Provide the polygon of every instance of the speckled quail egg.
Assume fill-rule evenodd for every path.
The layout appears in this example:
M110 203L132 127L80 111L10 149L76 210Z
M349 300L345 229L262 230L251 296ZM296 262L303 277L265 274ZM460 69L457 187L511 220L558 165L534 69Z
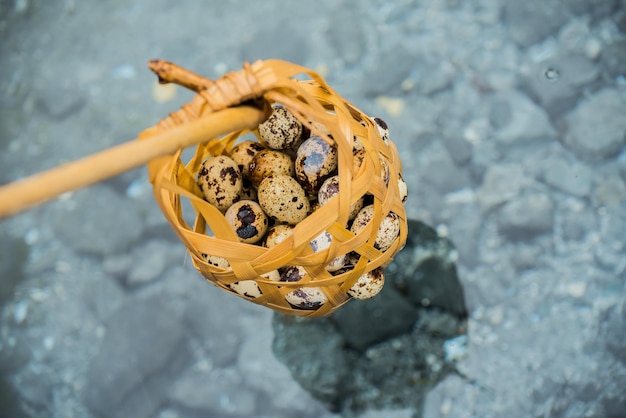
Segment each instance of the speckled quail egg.
M268 219L258 203L250 200L241 200L229 207L225 214L226 219L236 233L240 241L246 243L256 243L262 239L268 227Z
M403 178L401 174L399 174L398 177L398 187L399 193L402 203L406 203L406 202L408 198L408 188L407 184Z
M272 115L258 127L259 135L263 141L272 149L282 150L290 148L295 142L299 140L302 134L302 125L294 115L285 107L281 105L274 105Z
M323 182L318 192L318 202L322 205L326 204L332 198L339 194L339 177L336 175L330 177ZM361 197L350 206L350 210L349 219L353 219L361 209L363 206L363 197Z
M381 164L381 177L387 186L389 184L390 176L390 167L388 162L385 157L380 154L379 155L379 160Z
M265 147L260 143L256 141L247 140L236 145L231 151L229 155L232 160L235 161L238 167L244 178L249 177L249 165L252 160L257 153L265 149Z
M382 289L384 285L384 276L382 268L379 267L362 275L352 287L348 291L349 295L356 299L368 299L377 295Z
M260 185L263 179L271 175L281 175L294 176L294 162L287 154L274 150L262 150L256 154L249 164L249 174L251 182L256 186Z
M250 180L244 177L243 179L241 192L240 193L240 199L243 200L250 200L257 201L258 199L257 191L253 184L250 181Z
M308 193L315 193L324 180L333 174L337 167L338 158L336 147L328 143L318 136L313 136L302 143L297 152L295 163L295 172L299 182Z
M271 227L268 231L265 238L264 246L268 248L272 248L277 245L283 241L293 233L294 225L284 224L279 224Z
M375 124L381 137L386 144L389 145L389 131L388 126L385 121L380 118L376 117L371 117L372 120Z
M332 237L327 231L323 231L310 242L310 246L314 252L319 252L323 251L327 249L331 246L332 241ZM336 257L329 262L325 267L326 270L330 272L335 272L343 268L346 263L347 257L345 254Z
M211 255L203 253L202 252L202 257L206 260L207 264L226 270L230 270L231 268L229 263L227 259L219 256Z
M302 287L286 294L285 298L292 306L303 309L316 309L328 301L327 297L319 287ZM301 266L287 266L281 274L281 281L286 281L291 282L300 280L306 275L306 270Z
M381 251L387 250L393 243L399 235L400 229L400 220L397 214L393 212L389 212L381 222L379 226L374 245L374 247ZM357 234L362 231L373 218L374 212L374 205L368 205L359 212L354 220L350 230L352 233Z
M228 286L232 289L232 290L241 295L251 298L257 298L261 296L262 292L260 288L255 280L241 280L243 281L236 282ZM274 270L269 272L260 276L273 281L280 281L280 275L277 270Z
M202 163L199 171L197 181L205 199L223 212L234 203L240 199L240 194L242 187L242 176L235 162L230 158L226 156L215 156L207 159Z
M274 175L264 179L259 186L258 191L258 196L259 202L264 212L273 219L286 223L294 225L303 220L308 214L310 207L309 201L303 189L294 178L284 175Z

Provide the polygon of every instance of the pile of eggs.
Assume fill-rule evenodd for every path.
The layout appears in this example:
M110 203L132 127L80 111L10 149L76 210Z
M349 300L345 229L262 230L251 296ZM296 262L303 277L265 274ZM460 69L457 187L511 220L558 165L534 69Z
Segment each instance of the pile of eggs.
M296 225L339 193L339 179L337 175L338 157L336 147L306 127L282 105L274 103L272 115L258 127L259 140L246 140L235 145L227 155L212 156L203 161L197 175L197 181L205 200L221 211L241 242L271 248L290 236ZM376 268L360 277L347 292L354 299L368 299L379 293L385 283L382 268ZM286 301L294 308L315 309L327 302L327 297L319 287L307 286L293 290L285 295ZM400 230L400 218L390 211L379 226L374 246L381 251L388 249L398 237ZM350 207L350 231L357 235L373 219L374 205L364 196ZM264 274L263 278L274 281L291 282L299 281L307 274L303 266L291 265ZM324 267L331 274L338 274L353 268L358 260L358 253L338 256ZM262 293L255 280L243 280L229 285L233 291L248 298L258 298ZM324 231L310 242L311 249L315 252L329 249L333 237ZM203 255L207 263L221 269L230 270L228 259L212 255ZM386 124L380 118L373 118L382 139L387 143L389 134ZM355 145L353 152L355 166L360 166L366 151ZM407 196L406 184L398 172L398 187L403 203ZM389 164L381 157L382 178L389 182ZM316 126L316 130L324 132L324 126Z

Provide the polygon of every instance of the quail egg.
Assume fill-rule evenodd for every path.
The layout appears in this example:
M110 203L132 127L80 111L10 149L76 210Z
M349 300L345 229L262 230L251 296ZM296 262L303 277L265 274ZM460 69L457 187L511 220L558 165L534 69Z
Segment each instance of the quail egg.
M230 270L231 268L229 263L227 259L219 256L211 255L203 253L202 256L206 261L206 263L224 270Z
M258 191L258 196L259 202L264 212L273 219L286 223L294 225L303 220L309 212L310 204L303 189L295 179L285 175L274 175L264 179L259 186Z
M226 219L236 233L240 241L246 243L256 243L262 239L268 227L268 219L258 203L250 200L241 200L229 207L225 214Z
M285 298L292 306L303 309L316 309L328 301L327 297L319 287L302 287L286 294ZM288 266L281 274L281 281L287 281L291 282L301 280L306 274L306 270L301 266Z
M323 182L318 192L318 202L322 205L326 204L332 198L339 194L339 178L337 175L330 177ZM353 219L361 209L363 206L363 197L361 197L350 206L350 210L349 219Z
M308 193L315 193L324 180L333 174L337 167L338 161L337 151L335 146L327 143L325 140L317 136L313 136L302 143L297 152L295 163L295 172L299 181Z
M380 118L377 117L373 117L372 120L375 124L381 137L386 144L389 145L389 131L388 126L385 121Z
M352 287L348 291L349 295L356 299L368 299L377 295L382 289L384 285L384 276L382 268L379 267L362 275Z
M274 105L272 115L258 127L259 135L263 141L272 149L282 150L290 148L295 142L299 140L302 134L302 125L294 115L285 107L281 105Z
M277 174L290 176L294 176L294 164L292 159L287 154L274 150L262 150L256 154L249 164L249 171L250 179L255 186L258 186L262 181L266 177Z
M398 177L398 188L400 196L402 203L406 203L406 202L408 198L408 187L401 174L399 174Z
M381 251L386 251L393 243L399 235L400 229L400 220L397 214L393 212L389 212L381 222L378 229L377 235L375 240L374 247ZM352 233L357 234L360 232L372 221L374 213L374 205L368 205L359 211L350 229Z
M310 246L314 252L318 252L323 251L329 248L332 242L332 236L328 232L324 231L316 237L310 242ZM328 263L325 267L326 270L330 272L335 272L343 268L346 263L347 257L345 254L336 257Z
M226 156L217 156L206 159L201 165L198 175L197 181L205 199L223 212L234 203L240 199L240 195L242 188L242 176L235 162L230 158Z
M287 224L279 224L271 227L268 231L265 238L264 247L271 248L277 245L293 233L294 226Z
M230 158L235 161L238 167L244 178L249 177L249 165L252 160L257 153L265 149L265 147L261 143L254 141L248 140L238 144L231 150L230 154Z
M251 298L257 298L261 296L262 292L260 288L255 280L241 280L243 281L236 282L228 286L232 289L232 290L241 295ZM273 281L280 281L280 275L277 270L273 270L260 276Z

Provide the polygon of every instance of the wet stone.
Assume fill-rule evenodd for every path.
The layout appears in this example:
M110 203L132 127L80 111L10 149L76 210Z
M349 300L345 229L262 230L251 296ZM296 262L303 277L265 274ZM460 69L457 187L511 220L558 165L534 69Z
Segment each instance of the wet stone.
M233 369L214 369L209 371L191 370L180 377L173 386L169 396L170 401L186 409L205 416L250 417L255 415L256 405L256 393L246 386L244 379Z
M593 161L601 161L615 156L623 149L626 139L626 120L623 116L626 112L626 98L616 90L605 89L598 92L582 102L566 117L567 131L564 140L566 146L573 150L580 158Z
M341 7L340 9L330 13L330 17L334 20L329 25L328 33L329 43L336 49L337 55L343 59L346 64L354 64L359 61L366 50L365 38L362 26L363 19L355 18L355 14L359 14L357 10L347 7ZM350 24L345 24L345 22L353 22Z
M494 135L496 140L501 144L506 145L520 144L535 140L549 140L554 138L556 133L546 112L523 94L507 92L508 93L496 96L495 100L491 106L491 117L494 124L498 128Z
M503 19L511 37L520 47L527 47L557 32L561 26L565 24L569 18L569 14L566 6L562 3L558 1L528 1L524 2L508 2L504 3L503 14Z
M498 222L500 231L506 235L513 239L527 239L542 234L550 232L553 226L553 205L552 201L548 195L536 193L523 196L515 200L508 203L500 209Z
M542 178L548 184L574 196L582 197L586 196L590 193L592 185L593 173L589 168L582 164L575 161L570 161L561 157L553 157L546 160L543 164L543 169Z
M584 55L578 54L558 54L540 62L533 62L526 68L522 84L528 95L554 118L559 117L574 107L586 88L599 78L599 72L597 65Z
M74 192L70 198L55 202L50 222L56 232L67 245L79 253L87 252L102 255L122 252L130 246L143 233L143 223L139 208L134 202L115 192L109 187L102 185L96 185L89 188Z
M420 176L424 182L430 183L434 187L443 193L447 193L453 191L461 189L469 185L468 175L464 171L464 169L457 167L454 161L444 145L440 142L437 142L422 151L418 167L420 167Z
M365 69L361 91L368 96L389 95L401 92L401 87L402 83L409 75L413 67L413 57L409 50L401 44L398 44L384 49L376 60L372 60ZM388 63L393 63L392 67Z
M171 313L163 309L163 303L158 298L141 301L134 301L124 306L109 318L105 326L106 333L87 373L84 397L85 403L96 416L109 417L135 417L139 418L152 416L164 400L173 380L189 363L190 353L185 341L184 329L181 322Z
M3 233L0 237L0 306L2 305L13 296L17 284L22 280L24 267L28 260L29 251L29 247L22 238L13 237Z
M613 78L621 76L626 76L626 40L619 40L609 45L602 50L601 62L608 73ZM624 21L626 24L626 18L625 16ZM623 15L626 16L626 13Z

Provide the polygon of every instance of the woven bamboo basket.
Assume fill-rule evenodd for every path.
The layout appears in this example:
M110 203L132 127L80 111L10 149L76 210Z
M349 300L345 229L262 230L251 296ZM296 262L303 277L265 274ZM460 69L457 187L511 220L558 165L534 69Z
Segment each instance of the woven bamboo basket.
M312 134L318 135L337 149L337 173L339 180L339 194L295 225L290 236L274 247L242 243L222 212L204 199L197 181L198 170L203 161L212 156L227 155L239 140L258 134L256 127L227 133L196 146L194 155L184 161L182 149L171 155L155 159L148 163L149 174L155 197L170 225L188 250L195 268L211 283L242 298L286 314L311 317L327 315L351 299L348 291L363 274L388 264L405 243L407 235L407 222L398 182L401 172L401 163L394 144L382 138L373 120L339 95L316 73L306 68L279 60L267 60L245 65L242 70L230 73L214 82L166 61L151 61L150 66L162 83L173 82L198 92L191 102L139 135L140 141L147 141L162 132L215 112L245 104L263 108L269 114L274 103L280 104L289 110ZM374 205L374 215L366 228L356 234L350 231L349 207L364 196ZM379 251L374 244L380 223L391 211L399 218L400 228L397 237L386 251ZM325 295L325 301L311 310L292 306L285 297L289 292L315 287ZM307 274L297 282L271 280L263 276L275 270L281 271L288 266L302 266ZM324 266L336 257L350 253L353 260L351 267L334 273L328 272ZM244 281L255 281L261 295L251 297L233 291L232 285ZM323 251L313 252L310 242L325 231L332 236L332 245ZM358 168L352 163L355 140L365 151L365 158ZM229 261L227 267L207 262L207 254ZM383 165L385 161L390 168L386 174Z

